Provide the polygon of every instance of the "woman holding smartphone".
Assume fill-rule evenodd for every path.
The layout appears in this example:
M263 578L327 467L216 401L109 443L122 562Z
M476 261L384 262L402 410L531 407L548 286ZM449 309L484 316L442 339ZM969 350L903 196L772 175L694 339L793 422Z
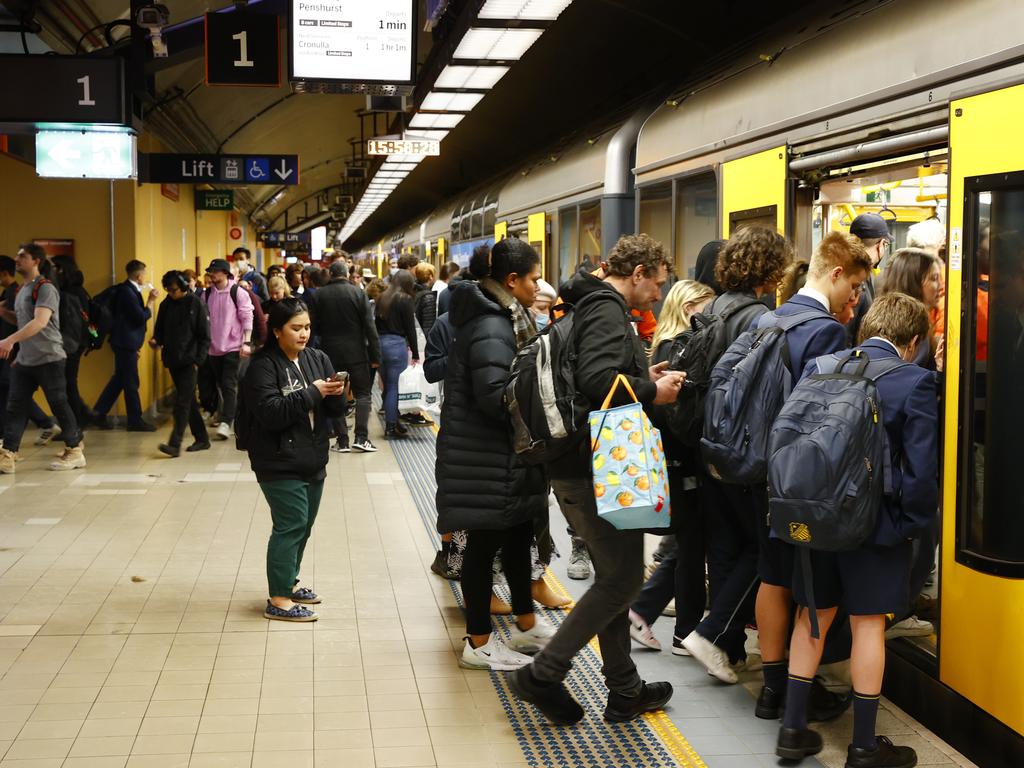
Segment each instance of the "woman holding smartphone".
M239 416L235 424L239 447L248 451L251 466L270 508L273 525L267 552L267 573L269 596L264 614L267 619L298 622L315 621L319 615L305 605L321 603L321 598L309 588L297 586L303 553L313 527L321 499L328 461L329 419L342 415L344 383L322 351L306 348L310 338L310 320L306 304L290 297L275 304L268 319L269 332L266 344L253 357L242 383Z

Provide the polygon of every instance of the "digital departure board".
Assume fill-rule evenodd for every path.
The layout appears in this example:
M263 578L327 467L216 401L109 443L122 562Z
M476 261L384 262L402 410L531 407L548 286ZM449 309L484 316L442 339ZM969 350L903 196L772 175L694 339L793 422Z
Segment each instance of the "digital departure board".
M290 76L294 80L336 81L354 83L410 84L414 82L415 42L415 0L291 0L290 33Z

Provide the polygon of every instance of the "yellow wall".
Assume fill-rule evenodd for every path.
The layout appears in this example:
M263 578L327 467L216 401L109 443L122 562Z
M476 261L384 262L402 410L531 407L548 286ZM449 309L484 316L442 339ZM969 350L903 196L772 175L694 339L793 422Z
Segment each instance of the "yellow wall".
M108 181L38 179L32 166L0 154L0 252L13 256L19 243L35 238L66 238L75 240L75 257L85 277L85 287L93 296L111 285L110 198ZM160 284L162 275L168 270L194 268L197 255L203 268L212 258L222 258L228 251L228 231L230 216L229 212L195 212L193 186L181 185L177 202L162 195L160 185L123 181L114 183L115 244L115 281L125 280L125 264L135 257L148 265L147 279L160 291L157 307L164 294ZM79 384L86 405L94 404L114 368L108 346L83 358ZM141 402L144 410L169 391L170 382L155 353L144 345L139 362ZM164 151L160 144L144 135L139 140L139 151ZM247 239L251 230L242 215L235 216ZM119 399L112 413L124 415L123 399Z
M785 235L786 166L786 147L782 146L731 161L723 164L721 177L723 209L722 226L723 237L727 239L730 235L729 213L772 205L776 205L776 225L779 232Z

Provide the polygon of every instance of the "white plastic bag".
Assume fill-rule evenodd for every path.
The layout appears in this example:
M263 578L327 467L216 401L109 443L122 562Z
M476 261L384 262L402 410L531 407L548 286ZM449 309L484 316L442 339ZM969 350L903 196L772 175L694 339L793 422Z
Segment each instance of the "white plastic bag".
M400 413L416 413L436 407L439 400L438 385L427 382L421 365L406 367L400 376L398 387L398 405Z

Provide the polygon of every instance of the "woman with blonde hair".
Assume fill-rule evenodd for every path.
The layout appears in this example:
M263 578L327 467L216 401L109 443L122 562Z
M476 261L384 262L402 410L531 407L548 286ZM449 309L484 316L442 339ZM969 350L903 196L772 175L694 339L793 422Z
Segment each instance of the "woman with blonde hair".
M693 631L701 620L706 602L705 578L706 538L704 517L698 498L699 458L696 451L679 442L665 426L665 409L673 406L657 406L653 418L660 427L667 461L672 507L671 526L674 542L666 542L657 568L644 585L629 613L631 637L650 649L661 650L660 644L650 627L672 599L677 602L673 646L673 654L685 654L680 641ZM691 329L691 318L705 308L715 297L714 289L704 284L693 280L683 280L674 284L664 300L651 350L652 365L669 360L672 344L678 335Z
M279 275L274 275L267 281L268 299L261 304L264 314L269 315L273 307L279 302L292 296L291 288L283 277Z

